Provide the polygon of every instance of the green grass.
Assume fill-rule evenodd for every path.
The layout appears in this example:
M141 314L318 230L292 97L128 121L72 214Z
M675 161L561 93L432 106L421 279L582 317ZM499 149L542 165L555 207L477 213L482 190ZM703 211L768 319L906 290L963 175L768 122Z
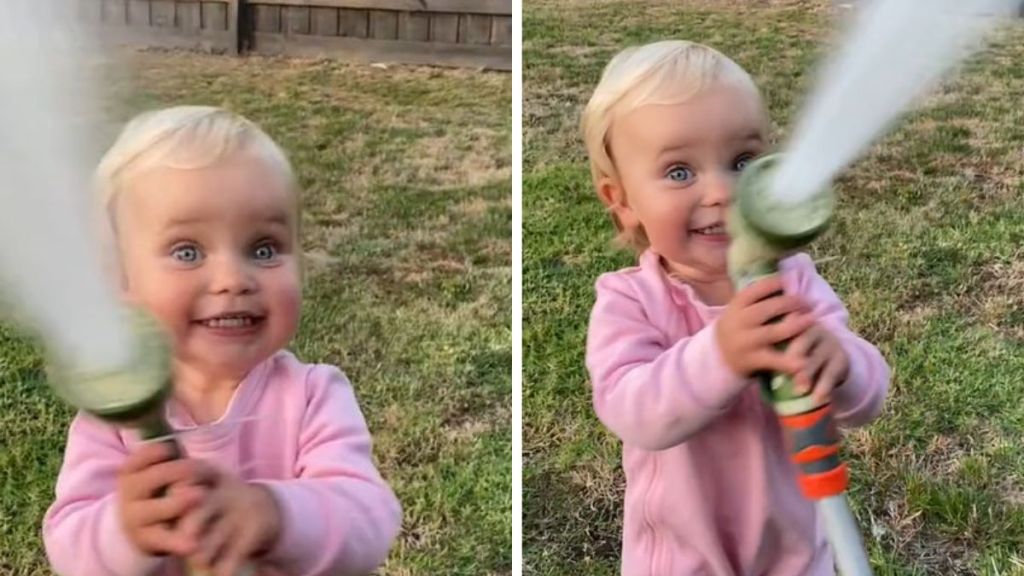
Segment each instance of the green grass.
M819 268L849 307L853 327L880 347L894 369L891 393L881 419L847 436L844 449L852 468L851 502L866 534L875 574L1024 574L1024 401L1024 108L1024 29L1018 24L1001 31L988 55L970 61L964 75L949 83L837 182L840 202L833 231L811 248L815 258L833 258ZM631 256L610 248L612 227L592 190L577 127L579 113L608 58L626 45L668 38L692 39L713 45L733 57L756 77L768 99L778 137L790 123L833 23L826 3L793 0L759 3L695 1L582 3L572 0L530 0L524 16L524 445L524 545L527 575L618 574L623 482L619 444L594 417L583 359L585 329L597 275L631 264Z
M373 434L379 467L397 491L405 512L405 527L382 574L511 574L511 111L511 78L506 74L407 68L380 69L321 62L251 58L243 59L145 52L129 56L134 82L116 82L111 113L120 120L149 107L185 103L227 105L260 123L290 152L305 191L304 242L310 265L303 320L293 348L303 360L339 364L352 380ZM38 533L43 513L50 502L70 414L39 381L43 367L38 348L8 327L0 327L0 575L48 575Z

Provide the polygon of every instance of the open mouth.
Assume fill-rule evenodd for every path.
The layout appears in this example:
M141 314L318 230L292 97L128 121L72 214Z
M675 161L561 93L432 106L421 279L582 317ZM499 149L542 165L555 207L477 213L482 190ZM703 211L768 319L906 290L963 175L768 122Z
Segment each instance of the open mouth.
M725 225L721 222L718 222L711 225L699 228L691 229L689 233L696 235L714 237L724 237L727 233Z
M220 330L238 330L255 327L264 321L264 317L259 315L248 313L230 313L210 317L196 321L196 323L208 328Z

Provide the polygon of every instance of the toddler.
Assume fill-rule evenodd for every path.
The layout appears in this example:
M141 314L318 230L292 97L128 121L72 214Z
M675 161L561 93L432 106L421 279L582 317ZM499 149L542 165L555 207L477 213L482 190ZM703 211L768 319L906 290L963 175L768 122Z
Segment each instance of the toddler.
M611 214L621 242L639 253L638 265L600 276L588 331L586 356L597 417L622 441L625 488L622 571L627 576L815 576L835 574L832 557L813 503L801 496L773 409L762 401L753 373L768 370L792 374L798 387L830 401L836 423L848 427L866 424L879 414L888 388L889 368L876 348L847 329L847 311L806 254L797 254L782 261L780 277L762 280L735 294L727 271L728 236L725 225L733 187L745 166L765 151L768 120L759 92L749 75L733 61L711 48L688 42L666 41L624 50L609 63L583 114L582 127L596 192ZM792 343L784 354L773 346L792 337ZM789 314L781 324L765 325L768 319Z
M102 203L112 231L124 300L154 315L173 344L173 394L165 413L188 457L176 461L165 443L141 443L137 436L80 413L71 424L54 502L45 516L42 536L54 570L65 576L130 576L182 574L183 567L173 557L185 558L189 566L220 576L234 576L241 566L253 566L259 574L316 575L368 574L383 562L400 527L400 505L372 463L370 435L346 375L333 366L302 363L284 348L297 330L301 300L298 188L286 156L264 132L246 120L214 107L177 107L143 115L130 122L96 171Z

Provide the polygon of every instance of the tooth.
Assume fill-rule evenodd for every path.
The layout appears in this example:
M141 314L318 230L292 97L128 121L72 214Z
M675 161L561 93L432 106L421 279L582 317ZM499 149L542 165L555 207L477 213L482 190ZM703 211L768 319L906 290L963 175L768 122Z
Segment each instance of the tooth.
M213 318L204 322L205 325L212 328L235 328L251 326L253 322L252 318L248 316L227 316L229 317Z

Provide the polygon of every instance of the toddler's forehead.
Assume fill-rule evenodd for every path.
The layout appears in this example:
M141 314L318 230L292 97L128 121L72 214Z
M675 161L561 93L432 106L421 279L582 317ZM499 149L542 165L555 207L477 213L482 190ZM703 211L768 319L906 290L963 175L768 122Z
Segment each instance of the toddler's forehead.
M182 167L169 163L153 165L137 170L123 179L118 191L108 204L108 213L117 219L130 218L136 209L145 205L145 213L173 217L176 212L183 211L188 212L205 211L207 206L223 204L223 194L230 190L235 201L231 211L245 212L261 206L264 211L280 205L287 214L291 227L295 227L299 217L299 193L290 177L279 170L269 161L250 154L236 154L205 165Z
M659 87L657 91L652 90L642 96L631 101L627 100L621 105L612 109L608 127L609 133L615 132L617 127L637 118L635 112L642 111L644 116L650 119L679 113L679 109L700 99L707 105L709 93L719 90L726 89L738 96L749 106L739 106L734 113L730 110L730 124L749 124L749 130L744 127L744 132L756 131L762 138L766 138L769 125L767 109L759 93L737 83L722 81L718 81L697 88L679 81L676 85L668 84Z
M674 76L661 79L661 81L647 86L638 86L623 98L621 108L627 111L649 105L677 105L686 104L713 92L727 91L740 96L752 106L764 110L764 102L756 87L738 79L730 78L722 78L700 81L684 76Z

